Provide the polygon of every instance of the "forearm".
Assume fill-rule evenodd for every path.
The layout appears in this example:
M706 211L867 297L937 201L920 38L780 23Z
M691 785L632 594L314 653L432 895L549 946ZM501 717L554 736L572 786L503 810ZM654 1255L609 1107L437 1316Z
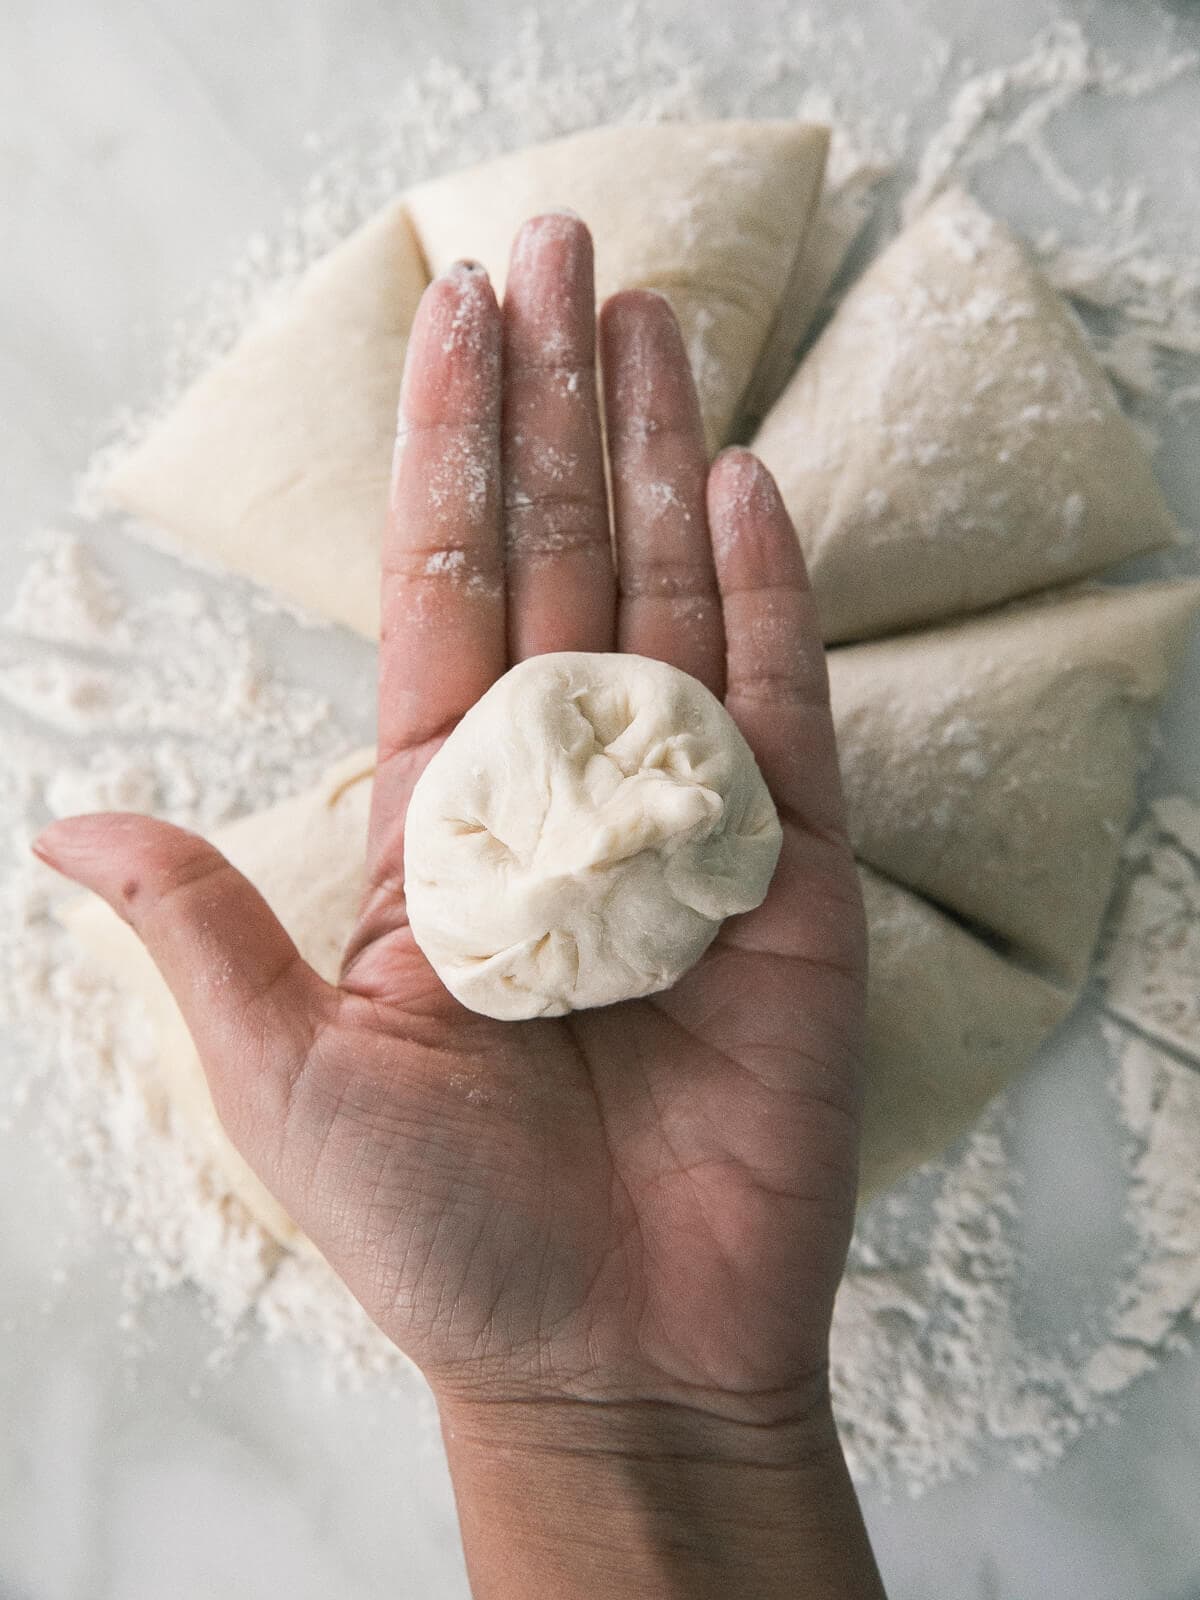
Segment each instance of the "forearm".
M731 1423L673 1406L516 1402L443 1406L443 1425L475 1600L689 1600L775 1600L880 1600L884 1593L828 1408L804 1420L767 1426Z

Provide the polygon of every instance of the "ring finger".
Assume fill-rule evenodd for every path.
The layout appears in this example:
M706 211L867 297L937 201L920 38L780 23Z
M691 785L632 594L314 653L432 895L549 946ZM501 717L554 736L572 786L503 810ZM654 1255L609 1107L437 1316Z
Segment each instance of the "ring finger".
M621 650L663 660L693 674L720 698L724 693L725 649L720 598L715 576L706 509L707 458L699 406L682 335L666 299L649 291L628 291L613 296L604 306L600 324L618 568L618 643Z

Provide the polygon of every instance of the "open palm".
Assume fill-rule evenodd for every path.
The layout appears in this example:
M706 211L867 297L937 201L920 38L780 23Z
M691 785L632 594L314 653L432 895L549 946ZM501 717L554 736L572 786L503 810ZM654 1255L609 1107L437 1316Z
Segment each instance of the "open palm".
M150 819L110 816L57 822L38 841L44 859L104 896L136 928L164 973L194 1033L221 1117L240 1149L378 1322L447 1395L680 1401L751 1417L784 1414L822 1375L833 1293L844 1259L854 1203L864 976L862 905L845 832L821 645L797 541L768 474L747 451L727 452L708 470L697 402L679 329L660 296L630 291L608 302L600 322L616 563L598 409L591 240L579 221L557 213L527 224L515 246L503 311L481 269L462 263L428 289L410 342L384 568L378 743L365 903L336 988L312 973L255 890L201 839ZM785 843L769 897L755 913L728 921L704 959L672 990L635 1003L515 1025L470 1014L442 988L407 929L402 876L404 811L416 778L457 720L513 662L555 649L631 651L672 661L721 695L756 755L780 811Z

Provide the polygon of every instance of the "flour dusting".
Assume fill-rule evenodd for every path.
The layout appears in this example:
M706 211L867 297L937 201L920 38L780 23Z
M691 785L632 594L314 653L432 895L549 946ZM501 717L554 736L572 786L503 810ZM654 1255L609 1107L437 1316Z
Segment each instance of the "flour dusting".
M231 1196L184 1117L177 1116L159 1088L153 1033L141 1012L80 961L52 912L74 893L32 858L27 844L40 827L56 816L115 808L147 812L206 833L227 819L286 797L317 777L350 742L323 697L271 674L258 638L262 607L235 593L214 600L187 581L136 600L108 573L79 533L48 532L31 541L29 565L0 624L0 721L8 759L0 776L0 808L6 820L0 900L0 1021L20 1042L19 1069L6 1081L0 1127L29 1126L51 1158L76 1177L85 1211L123 1241L124 1326L132 1349L139 1347L142 1308L151 1296L187 1283L201 1287L217 1334L214 1361L225 1360L253 1325L276 1337L296 1331L328 1352L332 1369L356 1381L403 1363L320 1260L285 1258Z
M1159 799L1153 806L1149 820L1128 839L1124 852L1130 868L1115 907L1102 967L1106 983L1105 1004L1110 1013L1167 1050L1174 1050L1186 1059L1195 1056L1200 1038L1200 805L1178 796Z

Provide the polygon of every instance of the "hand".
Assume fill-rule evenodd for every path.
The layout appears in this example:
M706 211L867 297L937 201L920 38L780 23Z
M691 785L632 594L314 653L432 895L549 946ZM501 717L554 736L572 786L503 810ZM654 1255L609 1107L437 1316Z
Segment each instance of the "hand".
M481 269L461 263L427 290L411 337L384 559L378 762L369 835L368 893L336 988L313 974L253 887L200 838L147 818L109 815L56 822L35 846L47 862L104 897L139 932L193 1030L220 1117L240 1149L384 1330L426 1372L451 1427L483 1436L496 1416L535 1444L541 1429L513 1418L611 1415L693 1418L703 1438L832 1440L824 1372L833 1294L844 1263L854 1205L864 993L864 928L857 879L846 838L821 642L797 540L768 473L747 451L729 451L707 470L698 406L680 333L665 300L637 290L610 299L600 322L616 548L614 572L595 376L596 341L590 239L581 222L557 213L528 223L516 241L503 311ZM402 865L405 806L420 772L462 715L513 662L555 649L637 652L674 662L722 697L755 754L780 810L785 842L768 899L755 913L728 921L702 961L671 990L636 1003L517 1025L468 1013L441 987L406 926Z

